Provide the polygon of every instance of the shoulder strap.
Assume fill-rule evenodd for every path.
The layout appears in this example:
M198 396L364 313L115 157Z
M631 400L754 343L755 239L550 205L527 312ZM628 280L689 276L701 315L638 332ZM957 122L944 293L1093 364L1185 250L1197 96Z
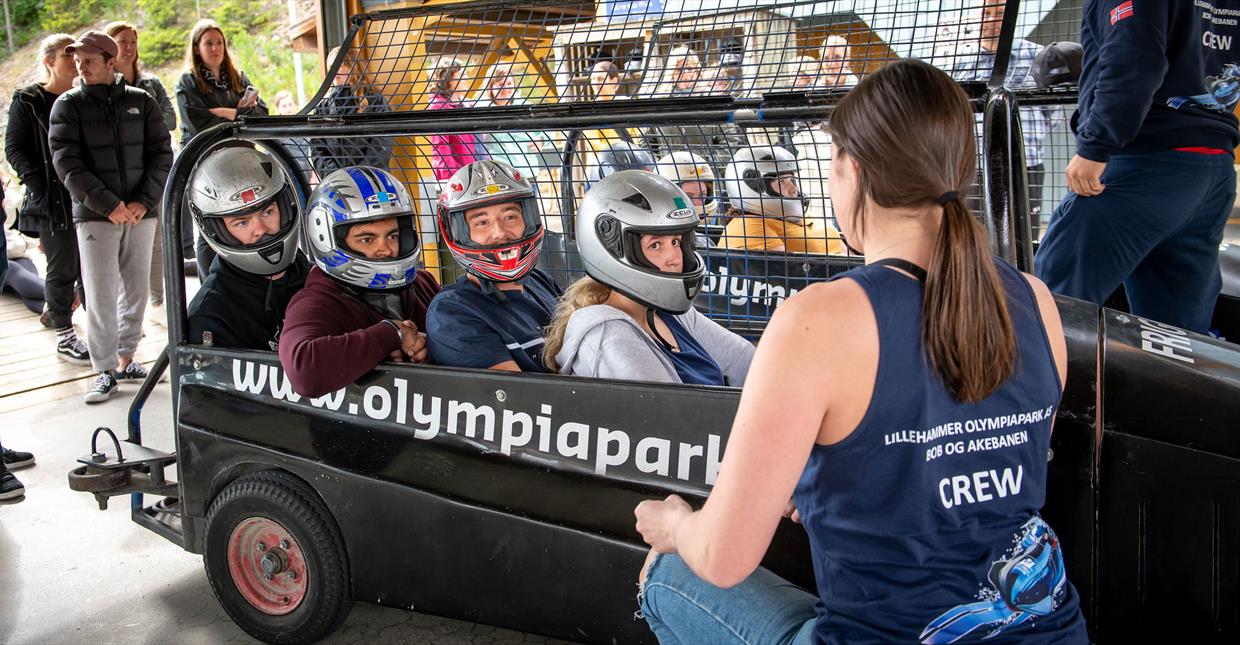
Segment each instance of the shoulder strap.
M888 266L902 270L910 274L923 284L927 278L927 273L925 269L909 261L899 258L885 258L871 263L870 266Z

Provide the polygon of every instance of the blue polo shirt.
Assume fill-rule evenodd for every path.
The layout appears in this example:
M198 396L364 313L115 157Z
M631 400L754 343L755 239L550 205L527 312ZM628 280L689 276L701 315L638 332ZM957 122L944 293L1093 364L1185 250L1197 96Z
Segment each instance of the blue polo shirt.
M454 284L446 287L434 298L427 313L427 333L430 362L446 366L485 368L510 360L514 360L523 372L547 372L541 360L544 328L549 324L562 290L545 272L535 268L521 282L523 290L487 293L464 277Z

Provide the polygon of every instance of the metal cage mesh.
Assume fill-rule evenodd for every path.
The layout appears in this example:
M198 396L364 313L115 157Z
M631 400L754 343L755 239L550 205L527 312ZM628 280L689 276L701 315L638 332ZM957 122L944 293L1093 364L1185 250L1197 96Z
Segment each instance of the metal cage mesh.
M1074 148L1066 123L1075 102L1074 88L1039 88L1032 72L1032 53L1053 40L1075 40L1082 0L1016 2L896 0L821 2L661 1L632 2L559 0L534 4L503 1L454 3L376 12L357 17L344 46L330 55L328 79L300 116L248 119L237 128L244 138L281 140L310 188L331 171L355 164L386 168L405 181L417 201L426 266L447 282L459 274L435 231L434 216L439 187L455 169L477 158L503 159L534 181L548 236L541 264L564 286L581 274L573 236L573 216L591 181L618 168L636 167L656 172L715 198L716 209L704 213L700 232L710 273L697 304L707 313L735 330L758 333L781 298L852 264L834 219L828 182L832 143L825 129L835 102L859 79L894 60L916 56L940 67L966 86L978 109L978 152L986 84L1010 87L1019 101L1025 159L1011 159L1013 167L1027 167L1033 232L1035 237L1066 190L1061 173ZM725 188L729 163L739 151L782 147L797 159L796 183L809 202L800 219L775 219L744 212L742 200ZM672 153L692 153L694 178L680 177L686 166L672 163ZM1005 52L1006 75L995 72ZM971 201L981 214L983 199ZM979 178L987 166L979 157Z

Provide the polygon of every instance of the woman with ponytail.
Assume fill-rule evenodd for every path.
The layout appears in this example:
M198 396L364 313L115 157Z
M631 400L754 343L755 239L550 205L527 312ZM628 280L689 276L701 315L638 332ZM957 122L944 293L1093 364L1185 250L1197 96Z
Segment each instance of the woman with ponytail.
M835 211L849 242L865 255L866 265L794 295L776 311L754 357L716 484L702 510L695 511L677 496L642 502L636 509L637 529L653 548L642 573L642 613L661 642L854 643L991 641L1014 642L1088 642L1077 593L1065 576L1064 555L1052 528L1037 515L1045 499L1049 439L1066 365L1065 341L1054 301L1044 284L991 257L981 225L967 211L960 196L972 182L975 162L974 119L965 94L945 73L921 61L905 60L868 76L840 102L830 121L834 150L830 182ZM805 524L818 588L811 594L759 567L782 515Z

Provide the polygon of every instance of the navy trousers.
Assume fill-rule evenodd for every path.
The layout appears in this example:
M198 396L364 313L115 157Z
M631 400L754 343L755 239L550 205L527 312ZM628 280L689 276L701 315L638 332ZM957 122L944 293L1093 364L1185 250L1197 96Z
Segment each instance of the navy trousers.
M1112 155L1101 179L1106 188L1099 196L1085 197L1069 192L1053 213L1035 259L1035 274L1055 292L1099 304L1123 283L1133 313L1194 331L1207 333L1221 285L1218 256L1222 234L1236 197L1235 171L1231 154L1208 155L1186 152L1169 151L1156 153Z

